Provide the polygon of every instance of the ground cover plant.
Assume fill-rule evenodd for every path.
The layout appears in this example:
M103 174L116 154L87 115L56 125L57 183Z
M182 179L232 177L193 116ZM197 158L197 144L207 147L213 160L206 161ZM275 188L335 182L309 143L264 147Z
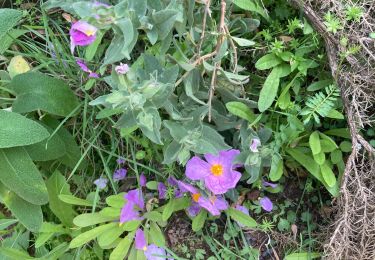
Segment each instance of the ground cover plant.
M345 117L345 101L336 75L332 75L329 57L326 53L325 41L310 20L286 1L276 0L140 0L94 1L50 0L45 2L19 1L4 2L0 14L0 107L0 201L1 259L311 259L324 257L324 243L330 236L325 230L335 218L334 202L340 195L340 187L345 177L347 157L353 152L352 132ZM322 22L328 32L335 36L347 26L332 12L327 12ZM361 23L366 17L361 5L349 4L344 7L346 21L351 24ZM346 65L347 59L359 52L363 47L349 44L349 39L340 38L343 49L336 73ZM367 129L359 136L373 145L374 129Z

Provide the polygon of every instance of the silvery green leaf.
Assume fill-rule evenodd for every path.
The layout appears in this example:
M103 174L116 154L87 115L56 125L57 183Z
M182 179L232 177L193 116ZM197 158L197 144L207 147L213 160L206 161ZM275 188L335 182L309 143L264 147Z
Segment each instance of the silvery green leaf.
M157 109L152 107L148 107L143 111L138 114L136 118L138 124L144 135L149 138L153 142L158 144L162 144L160 131L161 125L161 119L159 113Z
M178 157L181 150L183 146L177 142L176 141L172 141L167 147L164 151L164 157L163 164L170 164L177 160Z

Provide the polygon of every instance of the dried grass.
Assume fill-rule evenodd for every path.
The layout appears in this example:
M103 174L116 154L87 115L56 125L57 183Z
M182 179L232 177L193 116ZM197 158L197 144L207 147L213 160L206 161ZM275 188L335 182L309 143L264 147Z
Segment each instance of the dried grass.
M325 258L349 260L353 259L368 260L375 260L375 150L359 133L374 125L375 113L375 40L369 37L369 33L375 32L375 0L359 0L354 2L350 0L312 0L308 1L290 0L295 4L300 7L315 29L321 34L324 39L332 73L340 87L352 140L353 149L346 163L346 169L341 184L341 194L336 203L337 212L336 219L332 226L332 230L325 246ZM323 17L329 11L336 15L345 28L335 35L328 32L323 22ZM346 20L345 10L348 5L360 6L364 14L359 22L351 22ZM352 46L361 46L358 53L350 55L342 62L342 55ZM348 46L340 45L340 38L348 38Z

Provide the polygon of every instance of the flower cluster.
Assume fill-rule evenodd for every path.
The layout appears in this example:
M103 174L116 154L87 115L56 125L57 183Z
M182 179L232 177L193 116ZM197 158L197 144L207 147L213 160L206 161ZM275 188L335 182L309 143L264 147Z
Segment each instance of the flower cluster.
M85 21L79 20L81 21L74 22L69 32L70 36L71 53L73 54L76 46L87 46L93 44L97 38L97 33L99 29L93 25ZM81 59L78 59L76 62L79 67L85 72L89 73L88 77L93 78L99 78L99 75L88 68L87 64ZM122 75L126 74L130 69L127 64L120 63L117 67L116 65L115 70L117 74ZM109 7L109 5L101 3L96 1L93 6L100 7Z

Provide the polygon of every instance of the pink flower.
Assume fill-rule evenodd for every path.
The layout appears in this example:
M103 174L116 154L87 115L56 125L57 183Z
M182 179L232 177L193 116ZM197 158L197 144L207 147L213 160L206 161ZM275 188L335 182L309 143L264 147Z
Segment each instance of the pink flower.
M201 207L205 208L210 214L214 216L218 216L220 215L222 210L226 210L229 206L226 200L221 196L214 196L209 198L202 196L199 194L194 194L193 196L193 200L198 203Z
M85 21L76 21L72 26L69 33L70 34L71 46L71 52L74 53L74 50L76 46L86 46L91 44L95 41L96 37L96 34L98 29L94 26L90 24Z
M89 69L87 65L83 60L79 59L76 62L78 66L83 70L81 71L87 72L89 73L89 77L92 78L99 78L99 75L96 73L95 73Z
M122 75L126 74L129 70L129 66L126 64L120 63L120 65L116 66L115 69L116 73Z
M145 205L143 195L141 190L140 189L130 190L127 194L124 195L124 199L126 200L125 204L121 210L120 219L120 223L123 223L128 221L137 220L141 220L144 218L140 217L140 210L144 210Z
M255 153L255 152L259 152L258 150L258 146L262 145L261 144L260 140L256 138L254 138L254 140L253 138L250 146L250 150Z
M205 161L196 156L189 160L186 166L186 176L192 180L203 180L205 185L209 190L215 194L222 194L226 193L230 189L235 188L237 184L241 177L241 173L234 170L233 159L241 152L237 150L232 149L227 151L221 151L218 156L207 154L203 157L207 160Z

